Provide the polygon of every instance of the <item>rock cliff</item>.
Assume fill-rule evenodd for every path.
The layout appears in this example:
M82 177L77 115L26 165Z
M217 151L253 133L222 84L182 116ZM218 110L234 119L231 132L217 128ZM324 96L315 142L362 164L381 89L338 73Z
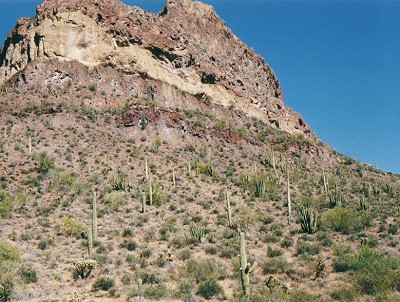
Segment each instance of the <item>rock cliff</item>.
M104 99L94 100L92 105L99 107L110 105L109 91L118 91L121 101L133 93L141 93L169 108L186 108L196 102L211 103L237 109L251 116L265 120L275 127L290 133L303 133L311 137L315 136L300 115L285 107L280 83L273 71L261 57L237 38L219 17L211 6L189 0L169 0L160 14L151 14L137 7L128 6L117 0L47 0L37 7L37 13L34 19L21 18L12 32L8 35L0 54L0 85L17 87L21 91L26 91L32 86L41 87L38 92L51 85L57 87L68 84L83 85L94 83L103 91Z

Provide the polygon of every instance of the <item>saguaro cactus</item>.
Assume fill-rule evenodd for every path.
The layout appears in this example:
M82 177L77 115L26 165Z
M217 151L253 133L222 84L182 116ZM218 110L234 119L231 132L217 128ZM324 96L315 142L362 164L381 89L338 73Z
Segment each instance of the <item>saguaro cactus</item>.
M97 192L93 191L93 197L92 214L92 224L93 240L97 240L97 198L96 193Z
M243 232L241 232L240 235L240 268L242 285L243 293L246 297L250 295L250 273L252 273L255 269L257 265L257 262L254 262L252 266L247 261L247 257L245 247L245 236Z
M152 184L151 177L150 175L148 179L149 191L149 196L150 206L154 205L153 204L153 189Z
M88 243L88 253L90 257L92 255L93 243L93 236L91 228L88 228L88 233L87 237Z
M145 170L144 168L145 172L145 176L146 180L149 180L149 175L148 164L148 160L146 155L145 158Z
M146 213L146 194L144 191L142 194L142 213Z
M32 154L32 139L31 135L29 135L28 140L28 146L29 156L33 155Z
M290 182L290 180L289 170L287 167L287 194L288 212L288 224L291 225L292 219L291 202Z
M228 190L226 190L226 205L228 217L228 224L230 228L233 228L232 213L231 204L230 206L230 201L229 197Z

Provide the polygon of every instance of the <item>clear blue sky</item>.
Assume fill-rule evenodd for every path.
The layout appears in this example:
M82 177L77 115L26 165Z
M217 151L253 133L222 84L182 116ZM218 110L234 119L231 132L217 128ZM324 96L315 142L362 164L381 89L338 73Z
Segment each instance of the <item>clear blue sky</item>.
M285 96L286 104L301 113L319 137L338 151L387 171L400 173L400 1L391 0L233 0L204 0L213 5L218 13L237 36L263 56L272 67L280 80ZM0 0L0 38L3 42L6 35L16 23L16 18L24 16L30 17L35 14L35 6L43 1ZM167 0L123 0L126 4L139 6L152 12L159 12Z

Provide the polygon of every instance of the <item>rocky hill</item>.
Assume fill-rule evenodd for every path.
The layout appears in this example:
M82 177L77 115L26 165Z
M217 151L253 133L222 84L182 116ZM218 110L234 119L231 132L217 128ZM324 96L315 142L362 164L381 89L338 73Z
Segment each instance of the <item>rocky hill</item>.
M319 140L299 114L286 107L278 79L264 60L234 35L209 5L189 0L169 0L160 14L152 14L115 0L48 0L39 6L33 19L22 18L8 36L0 53L0 127L2 131L0 146L0 301L201 301L205 300L252 301L400 301L399 222L400 176L386 173L337 153ZM239 258L251 266L241 269Z

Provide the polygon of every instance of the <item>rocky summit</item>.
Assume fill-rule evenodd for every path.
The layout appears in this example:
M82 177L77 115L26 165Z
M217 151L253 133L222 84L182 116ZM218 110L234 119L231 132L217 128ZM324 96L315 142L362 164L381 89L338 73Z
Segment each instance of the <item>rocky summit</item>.
M133 91L142 93L172 108L185 108L197 100L210 102L227 107L233 106L251 116L263 119L277 128L290 133L303 133L309 136L313 136L309 127L299 115L285 106L279 81L272 70L261 57L237 38L218 16L212 7L203 3L186 0L170 0L159 14L154 15L136 7L130 7L117 0L107 1L83 0L47 0L37 8L37 14L34 19L21 18L14 30L8 35L0 55L0 84L15 85L21 91L33 85L44 87L48 85L61 86L66 83L81 84L90 81L106 92L116 88L123 99L130 95ZM97 107L107 106L109 99L96 99L93 105Z
M234 302L265 302L400 301L400 265L399 232L400 176L387 173L337 152L319 140L300 115L286 106L278 79L264 60L234 35L211 6L189 0L169 0L161 13L152 14L115 0L48 0L38 6L35 18L21 18L6 39L0 53L0 301L61 302L223 301Z

